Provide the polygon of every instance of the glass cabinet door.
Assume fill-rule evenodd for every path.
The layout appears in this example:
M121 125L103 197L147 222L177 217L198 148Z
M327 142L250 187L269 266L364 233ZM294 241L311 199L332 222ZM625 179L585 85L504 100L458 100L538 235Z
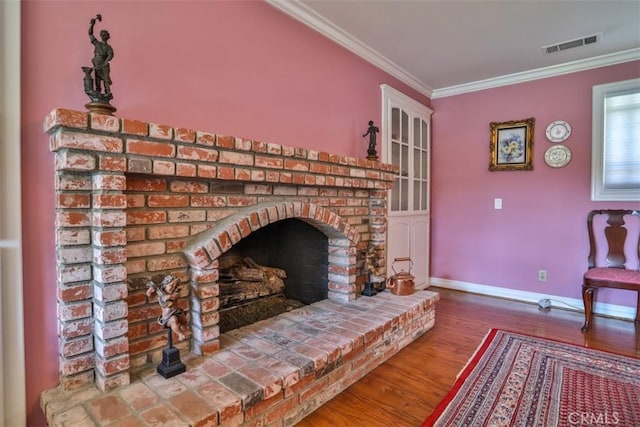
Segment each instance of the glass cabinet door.
M392 212L428 211L429 192L428 194L429 167L429 123L420 117L410 117L410 114L399 107L391 107L391 134L389 142L391 157L388 162L399 167L399 174L394 180L394 185L391 191L390 208Z
M429 153L428 138L429 132L428 123L418 117L414 118L413 159L413 192L412 196L413 202L413 211L426 211L428 208L428 201Z
M409 188L410 184L409 167L409 123L408 114L398 108L392 108L391 117L391 139L390 143L391 149L391 163L400 167L400 172L394 181L394 186L391 195L391 211L407 211L409 207Z

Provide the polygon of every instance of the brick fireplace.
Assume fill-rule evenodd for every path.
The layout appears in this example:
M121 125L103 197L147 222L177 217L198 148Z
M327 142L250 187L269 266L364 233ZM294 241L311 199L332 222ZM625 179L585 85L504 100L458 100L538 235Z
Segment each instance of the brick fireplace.
M70 403L69 392L82 404L77 390L97 389L108 397L146 382L145 369L159 362L167 333L156 321L161 308L144 294L147 281L172 273L182 282L180 306L189 313L193 337L177 344L194 372L229 359L224 354L251 331L267 341L274 336L250 326L221 335L219 329L219 258L248 236L282 221L299 220L321 231L327 238L326 300L315 303L293 315L266 321L267 325L291 325L291 316L309 321L320 312L338 313L346 309L346 323L368 306L379 316L379 323L359 318L362 334L343 332L332 335L336 347L321 355L306 354L313 366L302 364L282 375L284 355L272 364L268 390L242 396L240 383L260 384L255 372L245 371L232 385L216 380L238 395L240 410L227 417L219 410L203 411L194 424L240 424L254 418L256 408L280 394L285 401L295 388L330 386L334 395L343 388L327 383L328 373L345 365L352 358L360 363L374 358L362 375L433 326L435 294L422 291L411 297L398 297L387 293L370 299L359 295L367 275L364 255L371 253L377 263L384 266L387 222L386 197L397 170L391 165L276 144L97 114L56 109L45 120L45 130L50 136L50 147L55 157L57 294L60 377L60 387L43 395L42 404L50 424L63 420ZM97 426L99 416L84 404L83 413ZM221 370L220 379L233 375ZM294 333L286 339L303 339Z

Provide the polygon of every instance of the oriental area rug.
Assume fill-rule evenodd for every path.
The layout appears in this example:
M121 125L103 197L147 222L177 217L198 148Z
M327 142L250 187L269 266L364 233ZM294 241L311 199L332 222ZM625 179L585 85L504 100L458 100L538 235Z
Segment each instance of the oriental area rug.
M422 427L435 426L467 427L474 426L640 426L640 359L623 356L556 341L496 329L492 329L487 335L459 376L448 394L424 423Z

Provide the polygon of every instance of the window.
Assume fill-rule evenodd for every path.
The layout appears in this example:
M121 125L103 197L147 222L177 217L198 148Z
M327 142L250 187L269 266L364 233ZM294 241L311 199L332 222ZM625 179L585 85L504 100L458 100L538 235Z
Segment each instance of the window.
M592 152L592 201L635 201L640 200L640 78L608 84L593 86L593 129Z

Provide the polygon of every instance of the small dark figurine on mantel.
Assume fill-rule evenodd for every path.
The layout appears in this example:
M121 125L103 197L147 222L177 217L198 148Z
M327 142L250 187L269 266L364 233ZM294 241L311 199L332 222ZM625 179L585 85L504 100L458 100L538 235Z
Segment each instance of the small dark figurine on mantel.
M368 129L366 133L361 136L365 137L369 134L369 144L367 152L367 160L377 161L378 159L376 148L376 135L379 131L379 128L375 126L373 121L368 121Z
M102 15L97 13L96 17L91 19L88 32L89 38L94 47L94 56L92 60L93 67L81 67L84 73L83 83L85 92L92 101L84 106L91 112L112 115L117 109L110 104L110 100L114 98L111 91L110 62L114 55L113 49L108 43L110 36L109 32L104 29L100 31L100 41L93 34L96 21L102 21Z

